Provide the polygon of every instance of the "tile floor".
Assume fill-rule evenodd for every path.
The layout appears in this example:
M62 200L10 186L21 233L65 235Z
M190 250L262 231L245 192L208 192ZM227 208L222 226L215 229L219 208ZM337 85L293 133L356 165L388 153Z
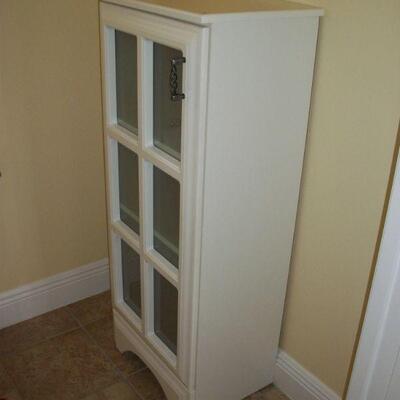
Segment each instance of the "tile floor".
M162 390L154 377L139 358L130 353L121 355L114 346L110 293L105 292L13 326L0 330L0 400L165 400ZM288 400L278 389L270 386L246 398L248 400Z

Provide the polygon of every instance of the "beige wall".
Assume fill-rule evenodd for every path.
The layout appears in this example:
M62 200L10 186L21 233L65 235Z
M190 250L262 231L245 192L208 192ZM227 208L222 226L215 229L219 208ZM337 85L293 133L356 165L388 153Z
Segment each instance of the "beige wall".
M378 231L399 117L400 101L400 0L303 0L306 3L323 7L327 13L321 22L311 119L303 178L303 183L292 262L285 318L281 343L283 349L338 393L343 391L351 357Z
M327 11L321 26L310 129L289 290L281 346L293 357L340 394L343 390L358 324L380 219L399 115L400 97L400 0L310 0L305 2L323 7ZM106 241L101 122L97 0L0 0L0 77L2 124L0 134L0 166L3 176L0 180L0 292L101 258L106 256Z
M0 91L1 95L0 168L3 176L0 180L0 292L106 257L105 197L104 190L98 30L98 9L96 0L17 0L0 0Z

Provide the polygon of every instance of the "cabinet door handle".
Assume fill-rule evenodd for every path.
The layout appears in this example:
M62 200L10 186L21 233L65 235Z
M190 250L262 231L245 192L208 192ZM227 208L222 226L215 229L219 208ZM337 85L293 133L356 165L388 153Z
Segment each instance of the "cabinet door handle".
M171 101L180 101L186 98L184 93L179 93L178 90L178 82L177 65L181 65L186 62L186 58L184 57L175 57L171 59L171 66L169 78L170 88L170 97Z

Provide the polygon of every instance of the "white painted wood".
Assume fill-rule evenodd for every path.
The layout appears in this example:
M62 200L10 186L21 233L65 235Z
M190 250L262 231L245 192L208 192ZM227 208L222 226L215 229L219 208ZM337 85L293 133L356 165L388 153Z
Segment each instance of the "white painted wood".
M186 367L187 384L192 400L196 397L194 390L197 378L196 373L198 326L198 321L200 286L201 245L202 237L203 209L204 178L205 162L207 101L208 89L209 43L210 30L204 29L200 32L201 37L196 50L199 55L193 69L192 75L187 77L193 81L196 94L192 110L192 118L188 120L187 130L194 133L187 138L183 137L182 143L186 156L182 168L182 179L185 184L182 188L181 196L186 200L187 206L182 208L181 219L186 225L185 233L186 239L180 238L187 242L188 246L182 248L181 258L183 266L191 265L193 270L181 267L180 285L179 289L180 295L179 308L180 312L179 319L186 315L185 324L180 324L179 330L180 340L180 354L185 356L186 362L181 365L181 374ZM191 57L195 56L194 51L192 51Z
M108 259L102 259L95 262L34 282L0 294L0 329L34 317L82 299L108 290L110 286Z
M398 357L400 346L400 226L400 164L398 159L392 188L390 200L377 262L363 327L347 396L347 400L373 400L390 398L392 390L397 390L395 386L390 387L391 382L396 384L392 377L398 374Z
M142 336L138 335L131 327L128 321L121 317L121 316L118 312L114 311L114 327L116 344L118 349L122 352L130 351L135 353L143 360L145 360L146 364L156 376L169 400L189 400L189 394L187 389L185 386L169 368L166 368L155 349L149 346Z
M199 160L199 156L204 150L197 145L204 142L205 99L200 99L204 92L207 63L207 33L208 29L102 3L101 8L101 21L103 54L105 111L105 130L108 198L110 222L114 232L121 228L114 222L120 218L116 209L118 206L118 180L114 141L124 140L128 144L128 139L120 129L115 130L115 88L115 78L111 76L109 71L115 71L114 58L113 29L118 29L136 35L139 44L138 59L138 74L142 79L138 86L139 98L139 124L137 150L131 142L130 149L137 152L140 166L140 220L141 232L139 241L142 266L143 296L144 333L147 341L158 348L168 367L172 364L180 378L187 383L193 379L194 371L187 366L193 362L192 357L195 344L192 332L193 313L197 305L192 301L194 280L198 273L194 272L198 265L198 259L194 259L198 246L198 236L192 233L196 230L197 216L202 206L201 202L194 202L199 184L194 178L202 176L203 160ZM178 162L153 147L151 134L152 122L151 110L152 106L151 47L148 43L152 40L179 49L187 56L183 77L183 89L187 97L182 107L182 162ZM180 182L181 186L180 252L179 278L166 261L153 256L151 252L153 238L152 221L152 168L153 164ZM175 362L165 349L161 349L153 338L153 325L151 321L153 312L152 273L148 270L154 267L170 281L178 286L179 304L184 304L179 310L178 354ZM122 298L122 287L119 275L117 241L111 240L111 252L117 255L111 257L114 285L114 306L127 317L120 305ZM130 234L127 229L119 232ZM131 243L137 242L132 235ZM185 287L180 284L181 280L185 282ZM187 177L183 183L182 174ZM138 332L137 324L133 324Z
M128 244L138 253L140 253L140 241L138 235L133 231L126 225L119 220L120 221L111 222L111 230Z
M280 18L263 21L221 23L212 26L210 54L206 158L201 265L200 310L198 325L198 350L196 390L198 400L221 399L238 400L272 382L273 371L278 343L296 214L308 118L318 24L318 18Z
M112 288L113 293L114 307L123 315L130 320L133 325L139 332L143 331L142 321L138 315L124 302L123 293L123 289L121 249L121 240L123 240L135 250L139 255L139 244L137 240L132 240L129 233L121 233L125 230L129 230L120 222L116 223L112 223L112 229L110 234L113 252L112 253L112 258L110 263L113 267L113 272L114 276ZM120 229L115 229L116 225L120 225Z
M151 264L159 273L173 285L176 287L179 287L179 273L175 266L170 263L163 257L157 253L154 249L150 249L145 251L144 256L147 262Z
M177 369L177 356L163 343L153 331L148 335L148 339L155 349L159 355L165 359L173 369Z
M289 399L294 400L340 400L339 396L316 377L298 363L286 353L281 350L278 353L273 380L274 385L278 387Z
M117 204L115 164L111 147L115 141L124 141L138 154L140 174L140 238L131 237L131 243L139 248L141 256L143 321L140 328L120 306L121 290L116 243L111 243L114 297L117 342L120 349L137 352L161 380L169 399L212 400L239 400L272 382L294 229L308 117L318 25L319 11L290 6L277 0L273 9L256 13L218 14L218 18L210 14L198 15L183 8L178 11L148 2L121 0L120 4L132 6L138 10L101 3L101 19L105 107L105 140L107 151L108 198L111 227L119 236L130 235L114 221L113 204ZM153 146L152 129L152 40L181 50L186 59L183 71L183 90L186 95L182 109L182 155L180 163ZM113 28L137 35L138 42L138 68L139 118L138 141L134 143L115 127L112 104L115 96L112 58ZM179 266L177 270L153 250L153 199L152 164L157 166L180 182L180 233ZM178 352L176 358L154 333L153 275L155 268L179 290ZM186 23L206 21L210 28ZM174 19L157 16L143 11L151 11Z
M218 0L220 1L206 0L200 1L194 0L106 0L110 3L126 6L132 8L191 23L208 25L212 23L234 21L253 21L258 19L275 18L290 17L323 16L323 10L308 5L281 0L266 0L262 1L242 0Z
M143 152L146 160L150 162L155 166L163 171L172 177L179 182L181 181L181 177L180 164L179 162L168 155L153 147L144 150Z
M142 199L142 204L148 207L142 207L143 219L141 220L146 223L142 224L143 247L142 251L144 252L152 248L153 244L153 233L154 235L153 225L153 167L151 163L146 160L142 160L141 164L142 166L142 171L140 179L140 187Z
M107 128L107 133L109 137L114 139L118 142L119 142L131 150L136 153L138 152L138 139L130 132L118 125L112 125L108 127Z
M386 399L384 400L396 400L400 399L400 353L397 354L397 359L393 372L389 386Z

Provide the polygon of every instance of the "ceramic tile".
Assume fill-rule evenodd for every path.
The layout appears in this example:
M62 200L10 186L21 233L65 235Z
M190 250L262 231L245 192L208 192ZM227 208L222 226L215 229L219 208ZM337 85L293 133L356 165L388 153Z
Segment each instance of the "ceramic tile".
M106 317L112 315L112 308L111 295L109 291L90 297L75 303L66 306L79 321L82 325L86 325L92 322Z
M13 383L11 379L6 371L2 365L0 365L0 398L5 397L11 393L15 388Z
M144 400L166 400L164 393L160 385L155 377L150 370L146 369L146 370L136 373L130 376L129 379L131 383L139 394Z
M106 292L67 306L70 313L63 308L4 329L0 331L0 352L1 356L0 373L0 400L4 397L8 400L125 400L167 400L158 381L139 358L131 353L119 354L114 342L110 293ZM272 385L247 397L246 400L290 400ZM128 377L133 389L118 377L116 367ZM76 323L70 312L84 325L91 338ZM99 346L103 350L107 357L99 350Z
M11 390L13 391L6 393L5 395L1 395L5 397L0 397L0 399L9 400L22 400L22 398L16 390Z
M82 400L104 400L102 396L100 398L100 395L95 393L96 394L92 394L83 398Z
M107 317L105 318L85 326L89 333L97 343L105 352L110 358L120 371L127 375L145 368L147 366L134 354L129 352L122 354L119 352L115 345L114 338L113 324L112 317Z
M123 382L119 382L107 388L102 390L101 393L104 399L105 400L139 400L141 399L137 396L129 385Z
M247 399L244 400L289 400L281 391L272 385L269 386L245 398Z
M141 400L133 390L127 383L121 381L112 385L97 392L86 397L81 400Z
M78 325L65 309L61 308L34 318L0 330L0 354L28 348L40 342L65 332L78 328Z
M82 330L76 330L41 343L24 351L5 355L2 360L6 370L14 381L24 400L77 400L117 381L117 377L113 365L105 358L92 341Z

